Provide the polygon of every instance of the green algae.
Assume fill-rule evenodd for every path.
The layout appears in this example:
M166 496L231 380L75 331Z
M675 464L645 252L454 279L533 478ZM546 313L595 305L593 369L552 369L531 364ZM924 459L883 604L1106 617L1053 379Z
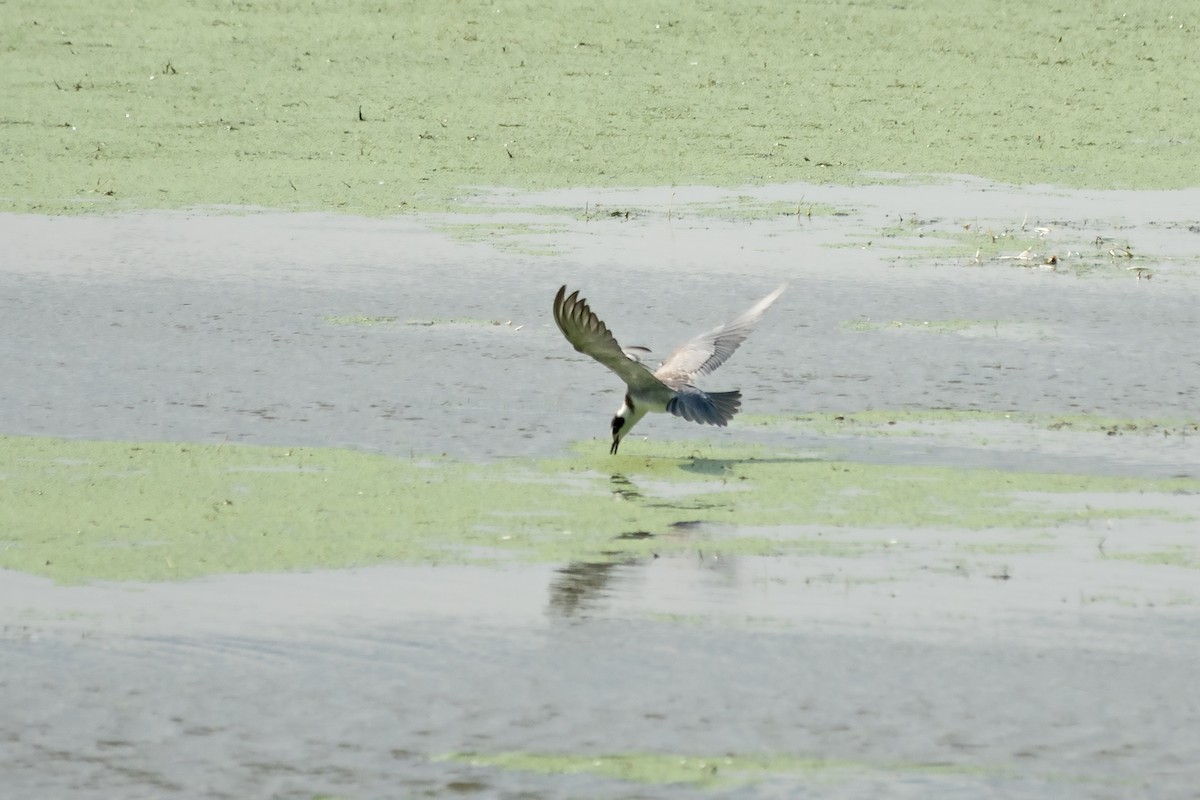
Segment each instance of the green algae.
M1026 555L1050 552L1056 548L1050 542L1043 542L1019 541L1015 542L959 543L954 546L956 550L967 553L981 555Z
M397 317L391 316L342 315L338 316L326 316L322 318L325 323L336 325L347 325L369 327L379 325L390 325L397 322Z
M738 221L767 220L786 218L793 218L799 221L820 217L848 213L829 204L809 202L802 198L796 202L774 201L763 201L747 196L740 196L720 203L692 203L682 204L677 211L673 208L671 212L682 217L691 216L730 219Z
M862 777L881 779L902 775L957 775L1015 777L1022 773L1009 767L992 765L898 762L883 763L781 754L754 754L732 753L716 755L636 753L616 753L592 755L508 751L496 753L450 753L439 756L437 760L458 762L472 766L529 772L544 775L572 775L583 774L647 785L684 784L699 788L714 788L749 785L776 778L798 779L818 785L827 785ZM1040 780L1070 783L1090 782L1088 777L1057 774L1037 775Z
M491 563L514 559L550 562L615 560L699 548L714 554L864 556L889 546L878 530L901 527L979 531L996 528L1048 529L1067 524L1128 517L1177 521L1190 517L1145 505L1145 493L1200 493L1200 482L1187 479L1154 480L862 464L819 460L802 454L687 442L627 443L629 452L612 458L599 442L582 443L573 457L471 464L438 459L402 460L344 449L73 441L27 437L2 437L0 441L0 567L49 576L59 581L184 579L207 574L333 568L385 563ZM1097 509L1089 501L1097 492L1118 496L1112 508ZM1121 495L1131 497L1131 507L1121 507Z
M1149 565L1181 567L1192 569L1200 569L1200 548L1179 546L1175 546L1167 549L1152 551L1117 553L1109 555L1108 557Z
M453 325L487 327L496 327L511 326L511 321L465 317L456 317L452 318L416 319L408 319L403 324L408 326L427 327Z
M866 318L840 322L839 327L856 332L864 332L885 329L897 329L914 330L933 333L959 333L970 329L984 327L990 328L997 323L962 319L928 320L892 320L884 322L871 320Z
M945 219L928 220L915 217L900 218L875 231L832 246L869 248L879 246L896 254L892 260L896 264L939 264L981 267L985 266L1043 270L1080 276L1152 278L1153 268L1168 260L1178 266L1200 264L1200 258L1189 252L1165 256L1136 249L1129 241L1106 239L1071 223L1038 224L1027 219L999 228L981 227L972 221Z
M1042 430L1071 432L1085 434L1161 436L1200 434L1200 421L1185 419L1132 419L1083 414L1054 414L1022 412L938 409L932 410L882 409L853 412L817 412L788 415L769 415L749 413L738 416L741 424L765 427L782 426L801 428L822 434L851 433L855 435L898 436L926 435L940 431L953 431L956 427L973 426L988 423Z
M455 221L436 225L435 229L462 243L486 243L502 251L532 255L556 255L562 249L556 238L567 230L567 225L554 223L509 223L493 222L475 223Z
M1053 339L1056 331L1053 327L1044 324L1006 319L901 319L889 318L878 319L864 316L842 320L838 324L839 328L854 333L874 333L883 332L903 335L913 332L947 334L953 334L967 338L989 338L1028 341L1048 341Z
M1186 187L1200 184L1200 107L1193 101L1200 74L1194 23L1151 4L1101 4L1070 10L1044 4L937 1L912 6L872 0L851 5L717 2L691 8L663 0L559 3L552 14L537 5L451 4L428 0L327 5L236 2L152 3L12 0L5 4L4 46L0 51L6 186L0 209L56 213L214 204L333 210L376 215L456 207L475 186L546 187L888 181L873 173L972 174L1019 184L1040 183L1093 187Z
M766 756L728 755L712 757L630 753L591 756L581 755L516 752L488 753L455 753L442 756L440 760L455 761L473 766L532 772L540 774L588 774L606 778L646 784L663 784L678 783L706 787L750 782L778 775L828 776L837 771L863 770L864 765L850 761L789 756Z

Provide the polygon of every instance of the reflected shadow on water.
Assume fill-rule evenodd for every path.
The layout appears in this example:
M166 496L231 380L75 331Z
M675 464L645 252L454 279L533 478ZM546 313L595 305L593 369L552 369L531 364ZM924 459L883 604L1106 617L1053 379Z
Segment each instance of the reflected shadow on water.
M569 618L583 616L595 609L611 592L610 586L615 574L620 572L623 567L639 563L640 559L627 559L619 562L580 562L572 563L558 569L549 587L549 611L553 615Z

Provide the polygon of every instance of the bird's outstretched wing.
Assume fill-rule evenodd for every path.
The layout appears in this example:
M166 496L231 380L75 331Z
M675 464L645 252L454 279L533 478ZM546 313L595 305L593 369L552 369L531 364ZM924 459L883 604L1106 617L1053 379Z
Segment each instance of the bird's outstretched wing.
M763 317L766 311L786 289L786 282L733 320L710 331L699 335L679 347L659 365L654 375L665 384L673 388L691 384L696 377L706 375L714 371L730 357Z
M590 356L613 371L632 389L665 390L663 385L645 365L627 356L610 331L575 291L568 296L565 284L558 291L554 299L553 312L556 323L566 339L580 352Z

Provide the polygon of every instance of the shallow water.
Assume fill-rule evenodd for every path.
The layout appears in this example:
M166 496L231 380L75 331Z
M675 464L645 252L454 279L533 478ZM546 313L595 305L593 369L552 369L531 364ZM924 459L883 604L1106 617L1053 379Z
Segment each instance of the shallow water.
M525 207L551 210L472 217L469 237L453 238L464 217L370 220L318 215L139 214L112 218L0 217L9 250L0 277L6 300L4 355L8 373L0 420L4 432L108 438L355 446L399 455L434 452L472 459L560 453L567 441L604 434L621 397L610 376L565 347L549 316L550 298L560 282L579 287L625 343L649 345L660 359L680 341L747 306L783 279L793 285L743 352L707 383L711 388L741 387L747 412L762 414L908 408L1102 414L1120 419L1190 418L1200 403L1200 363L1188 335L1199 323L1196 235L1186 214L1200 202L1196 192L1069 192L969 184L928 187L777 187L733 193L689 189L556 193L524 198ZM785 197L800 207L827 202L841 215L727 220L735 208ZM1013 246L980 264L974 254L990 235L946 243L968 223L977 231L1011 232ZM1031 242L1061 257L1057 270L1018 266L1000 256L1023 252ZM897 322L972 321L975 327L932 334ZM653 418L640 424L637 434L680 436L675 420ZM1117 240L1139 254L1137 262L1106 256ZM529 363L543 364L534 381L508 379ZM485 207L503 210L519 201L498 195ZM1049 242L1018 230L1050 225ZM704 432L717 441L746 436L731 430ZM1153 280L1136 280L1126 266L1147 267ZM611 208L636 210L629 220L604 215ZM478 242L478 224L491 225L491 236ZM879 233L900 224L904 239Z
M952 612L902 598L918 586L893 584L894 603L868 586L805 583L815 566L760 560L716 564L693 560L554 569L395 569L221 579L146 587L49 588L32 579L8 576L6 589L41 614L4 627L7 694L5 776L13 790L73 797L164 796L388 797L454 793L466 785L482 796L767 797L804 790L828 797L906 796L1185 797L1195 787L1194 739L1200 695L1192 678L1196 646L1194 606L1181 615L1147 608L1117 610L1070 596L1038 609L1019 595L1028 583L963 575L963 605ZM437 758L465 751L572 755L669 754L701 761L760 754L829 759L834 766L788 765L761 779L712 785L636 786L588 774L541 775Z
M2 774L14 795L79 797L254 796L738 797L821 796L1189 797L1195 792L1200 707L1193 669L1200 651L1194 493L1146 500L1175 517L1084 519L1049 530L894 529L847 532L886 544L862 556L713 557L699 544L688 554L599 564L423 566L64 587L10 572L0 582ZM666 417L644 420L622 449L635 453L643 437L766 443L823 459L1103 475L1196 477L1195 412L1200 395L1196 339L1200 290L1193 219L1197 193L1076 193L964 183L855 189L795 186L727 193L698 189L480 197L481 216L372 220L315 215L141 214L110 218L4 217L1 432L69 438L342 445L398 456L437 454L484 462L563 453L571 442L595 436L598 450L620 395L612 377L568 348L548 317L558 284L578 285L626 344L647 344L659 354L788 280L792 287L741 351L704 385L744 390L746 415L728 429L697 429ZM1162 423L1160 429L1087 434L1045 424L1019 426L992 419L833 428L793 418L872 409L1036 412L1047 420L1091 415ZM602 757L624 754L635 764L660 754L696 763L651 783L615 780L587 767ZM781 201L832 207L812 217L736 211ZM1108 557L1130 543L1179 558L1155 563ZM738 772L738 758L779 756L773 769ZM1033 247L1058 265L1007 259ZM704 536L744 536L736 526ZM485 761L509 754L516 768ZM773 535L815 535L796 526Z

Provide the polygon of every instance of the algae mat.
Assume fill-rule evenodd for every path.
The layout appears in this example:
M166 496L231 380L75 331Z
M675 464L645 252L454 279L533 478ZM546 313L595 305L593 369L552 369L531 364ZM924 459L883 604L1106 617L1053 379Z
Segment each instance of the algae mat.
M870 172L971 174L1002 181L1104 188L1187 187L1200 183L1199 121L1193 90L1200 80L1195 21L1155 3L1100 3L1063 9L1041 3L934 2L903 6L887 2L804 4L718 2L691 7L665 2L490 4L444 2L323 4L261 3L35 3L7 2L0 71L5 139L3 208L55 213L136 208L177 208L209 204L336 210L377 215L457 206L469 187L720 185L871 180Z
M447 462L407 462L345 450L169 444L121 444L4 437L0 441L0 526L5 532L0 565L66 581L193 578L204 574L346 567L394 562L494 562L512 559L591 563L701 549L712 555L814 555L852 558L882 553L897 542L882 530L932 528L963 544L977 531L1004 529L1009 548L1023 549L1021 531L1045 535L1059 527L1095 522L1169 526L1195 524L1200 506L1171 504L1172 495L1200 495L1200 483L1191 479L1157 480L1036 474L923 467L892 467L831 461L789 453L688 444L652 447L639 456L503 462L484 466ZM1200 567L1200 550L1180 544L1166 564Z

